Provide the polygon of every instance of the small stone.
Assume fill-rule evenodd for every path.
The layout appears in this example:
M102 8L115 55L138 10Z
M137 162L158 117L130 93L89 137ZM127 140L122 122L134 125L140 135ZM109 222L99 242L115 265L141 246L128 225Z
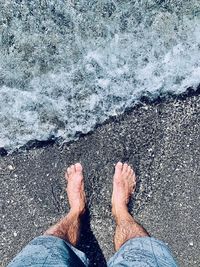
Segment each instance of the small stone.
M15 238L17 236L17 232L15 232L13 234Z
M194 246L194 245L193 241L190 241L189 244L190 246Z
M14 166L10 165L9 164L7 168L11 171L15 169Z
M4 148L0 147L0 156L6 156L7 154L7 152Z
M147 106L148 105L144 106L143 107L144 110L148 110L150 108Z

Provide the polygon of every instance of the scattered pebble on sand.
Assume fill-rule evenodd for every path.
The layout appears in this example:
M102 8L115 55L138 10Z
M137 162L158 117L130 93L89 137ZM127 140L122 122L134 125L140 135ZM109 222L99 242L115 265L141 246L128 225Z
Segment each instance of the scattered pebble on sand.
M15 232L13 234L15 238L17 236L17 232Z
M7 168L11 171L15 169L14 166L10 165L8 165Z
M190 241L189 244L190 246L194 246L194 245L193 241Z

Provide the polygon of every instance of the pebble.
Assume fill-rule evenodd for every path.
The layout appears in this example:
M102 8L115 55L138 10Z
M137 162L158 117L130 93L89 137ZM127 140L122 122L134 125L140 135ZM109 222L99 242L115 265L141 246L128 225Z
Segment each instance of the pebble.
M10 165L9 164L7 168L11 171L15 169L14 166Z
M194 245L193 241L190 241L189 244L190 246L194 246Z
M15 232L13 234L15 238L17 236L17 232Z

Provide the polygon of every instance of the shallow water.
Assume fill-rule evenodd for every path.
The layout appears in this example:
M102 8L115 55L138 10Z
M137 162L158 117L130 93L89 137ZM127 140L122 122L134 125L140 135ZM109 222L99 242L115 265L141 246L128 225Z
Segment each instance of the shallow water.
M179 94L191 86L196 88L200 81L200 1L196 0L186 1L177 0L169 1L156 0L142 1L83 1L73 0L69 1L35 0L0 0L0 146L11 151L25 144L30 140L46 140L50 138L59 137L65 141L73 140L77 132L87 133L98 123L102 122L110 116L122 113L126 107L134 106L142 94L155 98L164 93L171 92Z

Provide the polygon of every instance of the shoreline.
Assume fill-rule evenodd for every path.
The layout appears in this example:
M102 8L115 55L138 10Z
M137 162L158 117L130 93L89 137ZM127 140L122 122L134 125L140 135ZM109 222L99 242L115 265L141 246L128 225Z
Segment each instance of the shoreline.
M26 150L41 148L51 145L62 143L62 145L66 144L70 144L75 142L81 137L83 137L93 133L95 130L104 125L111 123L113 121L120 120L120 119L124 114L128 114L139 108L144 105L154 105L163 103L167 103L176 100L184 100L190 97L196 96L200 95L200 83L196 88L190 87L180 94L169 93L169 92L162 94L155 98L152 98L151 94L141 95L141 96L136 102L138 103L133 104L133 106L125 108L124 112L116 116L112 116L108 118L103 122L99 124L96 124L93 129L86 133L79 132L78 131L74 137L76 139L67 141L63 141L63 139L59 137L53 137L46 140L31 140L21 147L13 150L11 153L3 147L0 147L0 157L3 157L9 154L23 153Z
M80 244L80 248L87 253L91 260L100 266L104 255L107 260L114 252L111 242L113 236L114 228L110 208L110 200L112 189L112 179L114 164L119 160L128 162L135 167L138 178L136 193L130 204L131 213L135 215L137 220L149 231L151 235L168 243L175 255L180 265L184 267L188 266L199 267L200 261L196 256L199 250L198 246L200 223L199 198L200 182L198 178L200 174L199 164L200 158L200 96L197 92L192 95L180 98L175 97L170 100L151 103L144 103L137 107L127 111L118 117L111 118L93 131L85 135L81 135L79 140L59 145L55 143L46 144L46 146L23 150L14 153L0 158L1 189L0 193L1 215L1 238L0 249L4 258L0 266L4 267L12 258L30 239L40 234L51 224L55 222L69 210L65 200L65 182L63 176L67 166L72 163L79 161L84 165L85 183L90 212L91 224L85 230L84 242ZM93 252L88 248L95 247Z

